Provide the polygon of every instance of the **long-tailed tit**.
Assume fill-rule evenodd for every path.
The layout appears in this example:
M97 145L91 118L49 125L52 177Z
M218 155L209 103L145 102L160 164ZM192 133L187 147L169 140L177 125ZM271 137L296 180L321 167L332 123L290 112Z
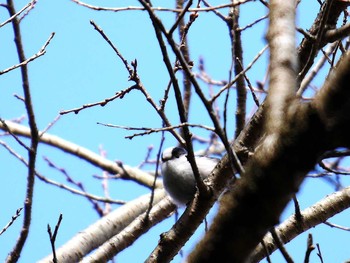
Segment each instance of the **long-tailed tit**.
M184 205L191 201L196 191L196 183L193 172L191 166L186 157L187 152L184 148L178 147L172 147L163 151L162 156L162 163L161 167L163 178L163 182L165 189L170 196L177 205ZM207 178L210 173L215 167L219 160L214 158L211 158L203 156L195 156L196 163L201 177L203 179Z

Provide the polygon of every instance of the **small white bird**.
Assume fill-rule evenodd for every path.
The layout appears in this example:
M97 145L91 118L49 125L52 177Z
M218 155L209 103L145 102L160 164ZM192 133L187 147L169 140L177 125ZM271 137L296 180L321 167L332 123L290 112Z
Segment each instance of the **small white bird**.
M163 151L162 156L162 163L161 167L163 178L163 182L165 189L172 199L177 205L185 205L192 200L196 191L196 183L193 172L191 166L186 157L187 152L184 148L178 147L172 147ZM195 156L196 163L201 177L203 179L207 178L218 162L218 159L202 156Z

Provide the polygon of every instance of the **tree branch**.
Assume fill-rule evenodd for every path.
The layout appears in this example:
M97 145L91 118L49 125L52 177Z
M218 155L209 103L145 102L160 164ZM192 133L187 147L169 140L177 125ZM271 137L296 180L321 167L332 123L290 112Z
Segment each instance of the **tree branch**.
M117 253L130 246L135 242L135 240L145 233L152 227L161 221L175 210L176 206L170 201L169 197L162 200L158 203L152 207L150 213L146 212L140 215L123 230L100 246L93 254L85 258L83 262L106 262L114 257Z
M97 154L85 148L63 139L57 136L46 133L40 136L40 142L50 145L63 151L69 153L78 157L92 164L93 165L109 172L112 174L117 174L121 178L128 180L132 180L146 187L151 188L153 184L154 177L147 173L139 169L131 167L127 165L119 164L104 158ZM31 136L29 128L19 124L8 121L6 121L7 128L9 127L12 133L18 135L27 137ZM7 130L1 122L0 122L0 129ZM156 187L162 187L162 182L158 181Z
M57 262L78 262L86 255L94 249L100 246L114 236L122 231L139 216L148 210L150 197L150 193L138 198L115 210L110 213L80 232L56 251ZM165 190L159 189L155 191L153 206L165 198ZM42 263L48 263L52 262L52 255L50 255L38 262Z
M296 219L295 215L291 216L277 227L276 230L283 242L285 244L289 242L296 237L302 233L324 222L328 219L350 207L350 187L345 188L340 191L333 193L301 212L302 217L303 221L301 222ZM252 255L249 260L249 262L260 262L266 255L263 247L260 243L255 249ZM263 241L268 250L270 254L277 249L277 247L270 233L264 237Z
M21 65L22 82L24 97L24 103L29 121L31 144L28 153L28 169L26 193L24 204L24 218L22 228L18 239L13 249L9 254L5 262L17 262L28 236L29 230L31 224L32 208L35 178L35 167L37 151L37 147L39 142L39 135L36 122L32 101L29 82L27 64ZM12 21L13 28L15 39L15 43L20 63L26 61L21 36L19 21L16 16L13 0L7 0L7 6L10 16L15 16Z

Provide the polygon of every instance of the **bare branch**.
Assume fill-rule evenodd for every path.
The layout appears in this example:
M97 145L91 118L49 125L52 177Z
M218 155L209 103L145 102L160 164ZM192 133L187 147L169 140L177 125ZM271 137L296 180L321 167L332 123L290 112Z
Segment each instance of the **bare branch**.
M308 234L307 245L307 249L305 255L304 263L309 263L309 260L311 253L315 248L315 246L313 244L313 239L311 233Z
M294 215L291 216L276 228L276 232L279 233L283 243L285 244L289 242L296 237L302 233L324 222L328 219L346 209L350 207L350 186L341 190L333 193L327 196L323 199L306 209L301 212L303 222L299 222ZM260 262L265 256L265 254L262 245L258 245L255 249L250 259L250 262ZM263 241L268 248L269 253L271 253L277 249L276 245L273 241L273 239L269 233L264 237L264 241Z
M79 191L75 189L49 179L44 176L36 171L35 173L38 178L42 181L68 191L74 194L80 195L92 200L100 201L105 203L118 204L125 204L126 202L124 201L107 198L105 198L93 195L86 192ZM18 154L4 142L0 140L0 144L5 148L14 156L24 164L28 167L28 162L21 156Z
M298 54L300 71L299 73L297 82L301 82L311 66L318 52L327 42L323 40L324 34L327 30L334 29L336 25L339 15L350 5L349 1L328 0L323 2L320 11L315 20L309 31L310 35L315 36L311 39L308 37L303 39L298 48Z
M230 88L236 82L239 77L244 74L249 70L251 69L251 68L255 63L262 55L268 48L268 45L266 45L254 58L250 64L242 71L230 82L226 84L223 88L222 87L218 93L212 97L211 102L212 103L226 90Z
M149 206L150 194L147 194L127 203L127 204L113 211L85 229L79 232L70 240L56 251L57 258L58 262L79 262L83 256L100 246L105 242L122 231L127 227L139 216L146 212ZM157 189L155 192L153 205L155 205L165 198L165 193L163 189ZM48 263L52 261L52 255L49 256L39 261L41 263ZM104 234L102 238L90 238L102 232Z
M288 253L280 239L280 238L276 232L275 228L271 229L273 230L270 230L271 235L278 248L281 252L283 256L287 263L292 263L294 262L291 257Z
M30 149L28 152L29 157L28 164L28 170L26 192L24 203L24 218L22 228L18 239L14 247L7 257L6 262L10 263L17 262L28 236L31 223L33 195L34 191L35 173L35 167L37 151L37 147L39 142L39 137L32 101L29 80L27 65L21 65L21 72L23 91L25 100L24 101L25 106L28 117L31 137L30 138L31 142ZM20 64L26 60L21 37L20 25L16 16L12 21L13 29L15 37L15 43ZM7 0L7 6L10 16L14 16L16 13L14 6L13 0ZM50 37L48 41L49 43Z
M230 12L229 17L227 20L227 24L229 28L230 35L231 41L231 53L235 76L238 76L243 70L243 52L241 36L241 31L237 29L239 29L239 21L240 11L239 6L234 6ZM245 84L244 79L244 74L241 74L237 79L236 85L237 97L236 119L236 123L235 138L237 138L239 134L243 129L245 125L246 111L246 101L247 93ZM237 1L233 0L232 2L234 3ZM230 79L231 82L231 76Z
M0 232L0 235L2 235L15 221L20 215L20 211L21 212L23 208L19 208L16 210L16 214L13 216L12 217L10 221L6 224Z
M135 89L137 89L137 86L135 85L132 86L118 92L113 96L109 98L107 98L101 101L88 104L85 104L80 107L68 110L61 111L59 115L63 115L74 112L76 114L77 114L82 110L93 107L97 106L101 106L102 107L109 103L109 102L114 101L114 100L119 98L122 99L125 95L126 94Z
M124 126L109 124L97 123L107 127L118 128L128 130L140 130L145 132L138 133L130 136L128 136L124 137L128 139L132 139L136 136L140 136L147 135L154 133L166 131L172 131L170 130L181 128L185 126L192 127L196 127L204 129L215 133L215 129L211 127L203 125L198 124L184 123L178 124L180 125L166 127L162 128L157 128L139 127L141 128L135 127Z
M0 121L2 125L0 127L5 131L11 135L19 144L20 145L26 149L28 151L31 149L19 139L16 135L16 134L13 133L5 121L6 120L4 120L0 118Z
M327 221L323 223L333 228L335 228L346 231L350 231L350 227L346 227L342 226L332 223L331 223Z
M137 60L132 61L130 66L126 59L123 57L119 51L113 44L107 36L100 27L97 26L95 22L91 20L90 22L94 27L102 36L112 48L123 62L129 74L129 80L131 80L135 82L137 84L133 86L133 89L137 89L138 90L143 94L147 101L156 111L166 126L171 126L171 125L167 117L164 112L162 107L158 107L157 105L152 98L145 88L140 79L137 73ZM182 138L176 131L172 130L171 131L171 132L174 136L179 142L179 143L184 144L184 140ZM132 90L131 88L128 92ZM116 97L119 94L117 93ZM120 97L121 98L124 96Z
M127 61L122 55L119 51L114 45L112 42L98 25L92 20L90 20L90 25L91 23L94 27L96 31L97 30L106 41L112 48L120 59L121 59L124 65L129 73L130 79L132 79L135 73L130 66Z
M332 54L336 47L337 47L338 43L334 43L329 46L324 55L316 64L312 69L310 73L302 80L300 87L297 93L298 96L302 96L302 95L307 88L308 86L320 70L323 66L327 60L327 57L331 54Z
M48 225L48 231L50 239L50 241L53 253L53 263L57 263L59 261L57 261L55 245L56 238L58 231L60 225L63 217L62 218L62 214L60 214L58 221L55 227L54 233L52 234L51 228L49 224Z
M118 8L109 7L105 7L90 5L78 0L71 0L74 2L82 6L98 11L110 11L114 12L127 11L132 11L136 10L143 11L147 10L144 7L140 6L116 7ZM231 7L234 5L230 3L231 4L224 4L216 6L205 8L189 8L188 11L191 12L207 12L225 8ZM182 13L183 9L179 9L160 7L152 7L151 10L154 11L158 11ZM253 0L242 0L235 4L237 5L244 4L244 3L252 1Z
M19 11L11 16L10 18L5 21L1 23L0 24L0 28L8 23L12 22L12 21L27 9L33 6L36 1L37 0L33 0L30 2Z
M112 258L119 252L133 244L135 240L148 231L152 227L161 221L166 217L170 215L177 207L170 201L169 197L162 199L157 205L153 206L150 212L142 214L138 217L128 226L122 231L110 239L101 246L91 255L85 258L84 258L83 262L98 262L105 261Z
M40 57L46 53L46 48L50 43L55 34L56 33L52 32L49 38L44 45L39 51L39 52L34 55L28 59L25 60L18 64L14 65L13 66L6 69L2 71L0 71L0 75L4 74L10 71L15 69L26 65L30 62Z
M241 28L236 29L239 31L243 31L247 29L252 27L262 21L268 18L268 15L266 15L262 17L249 24L248 24L245 26Z
M83 159L91 164L109 172L112 174L118 174L122 178L128 180L134 180L138 183L145 186L150 187L153 185L153 177L147 173L135 168L131 167L127 165L122 165L104 158L97 154L87 149L73 143L60 138L50 134L46 133L40 137L40 142L50 145L63 151L71 154ZM29 137L31 136L30 131L27 127L8 121L6 121L7 126L9 127L12 133L22 136ZM157 187L162 187L162 183L157 181ZM0 122L0 129L4 129L4 127Z

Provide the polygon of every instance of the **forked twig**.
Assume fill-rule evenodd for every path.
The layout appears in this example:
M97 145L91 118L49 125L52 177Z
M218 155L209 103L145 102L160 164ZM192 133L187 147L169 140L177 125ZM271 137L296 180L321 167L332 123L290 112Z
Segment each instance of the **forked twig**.
M30 7L34 5L33 4L37 1L35 0L33 0L30 2L19 11L16 13L12 15L12 16L2 23L0 23L0 28L8 23L9 23L13 20L23 12Z
M56 254L55 243L59 227L60 227L61 222L63 218L62 214L60 214L58 221L55 227L54 233L52 234L51 228L49 224L47 225L48 229L49 236L53 254L53 262L55 263L59 262L57 260Z

